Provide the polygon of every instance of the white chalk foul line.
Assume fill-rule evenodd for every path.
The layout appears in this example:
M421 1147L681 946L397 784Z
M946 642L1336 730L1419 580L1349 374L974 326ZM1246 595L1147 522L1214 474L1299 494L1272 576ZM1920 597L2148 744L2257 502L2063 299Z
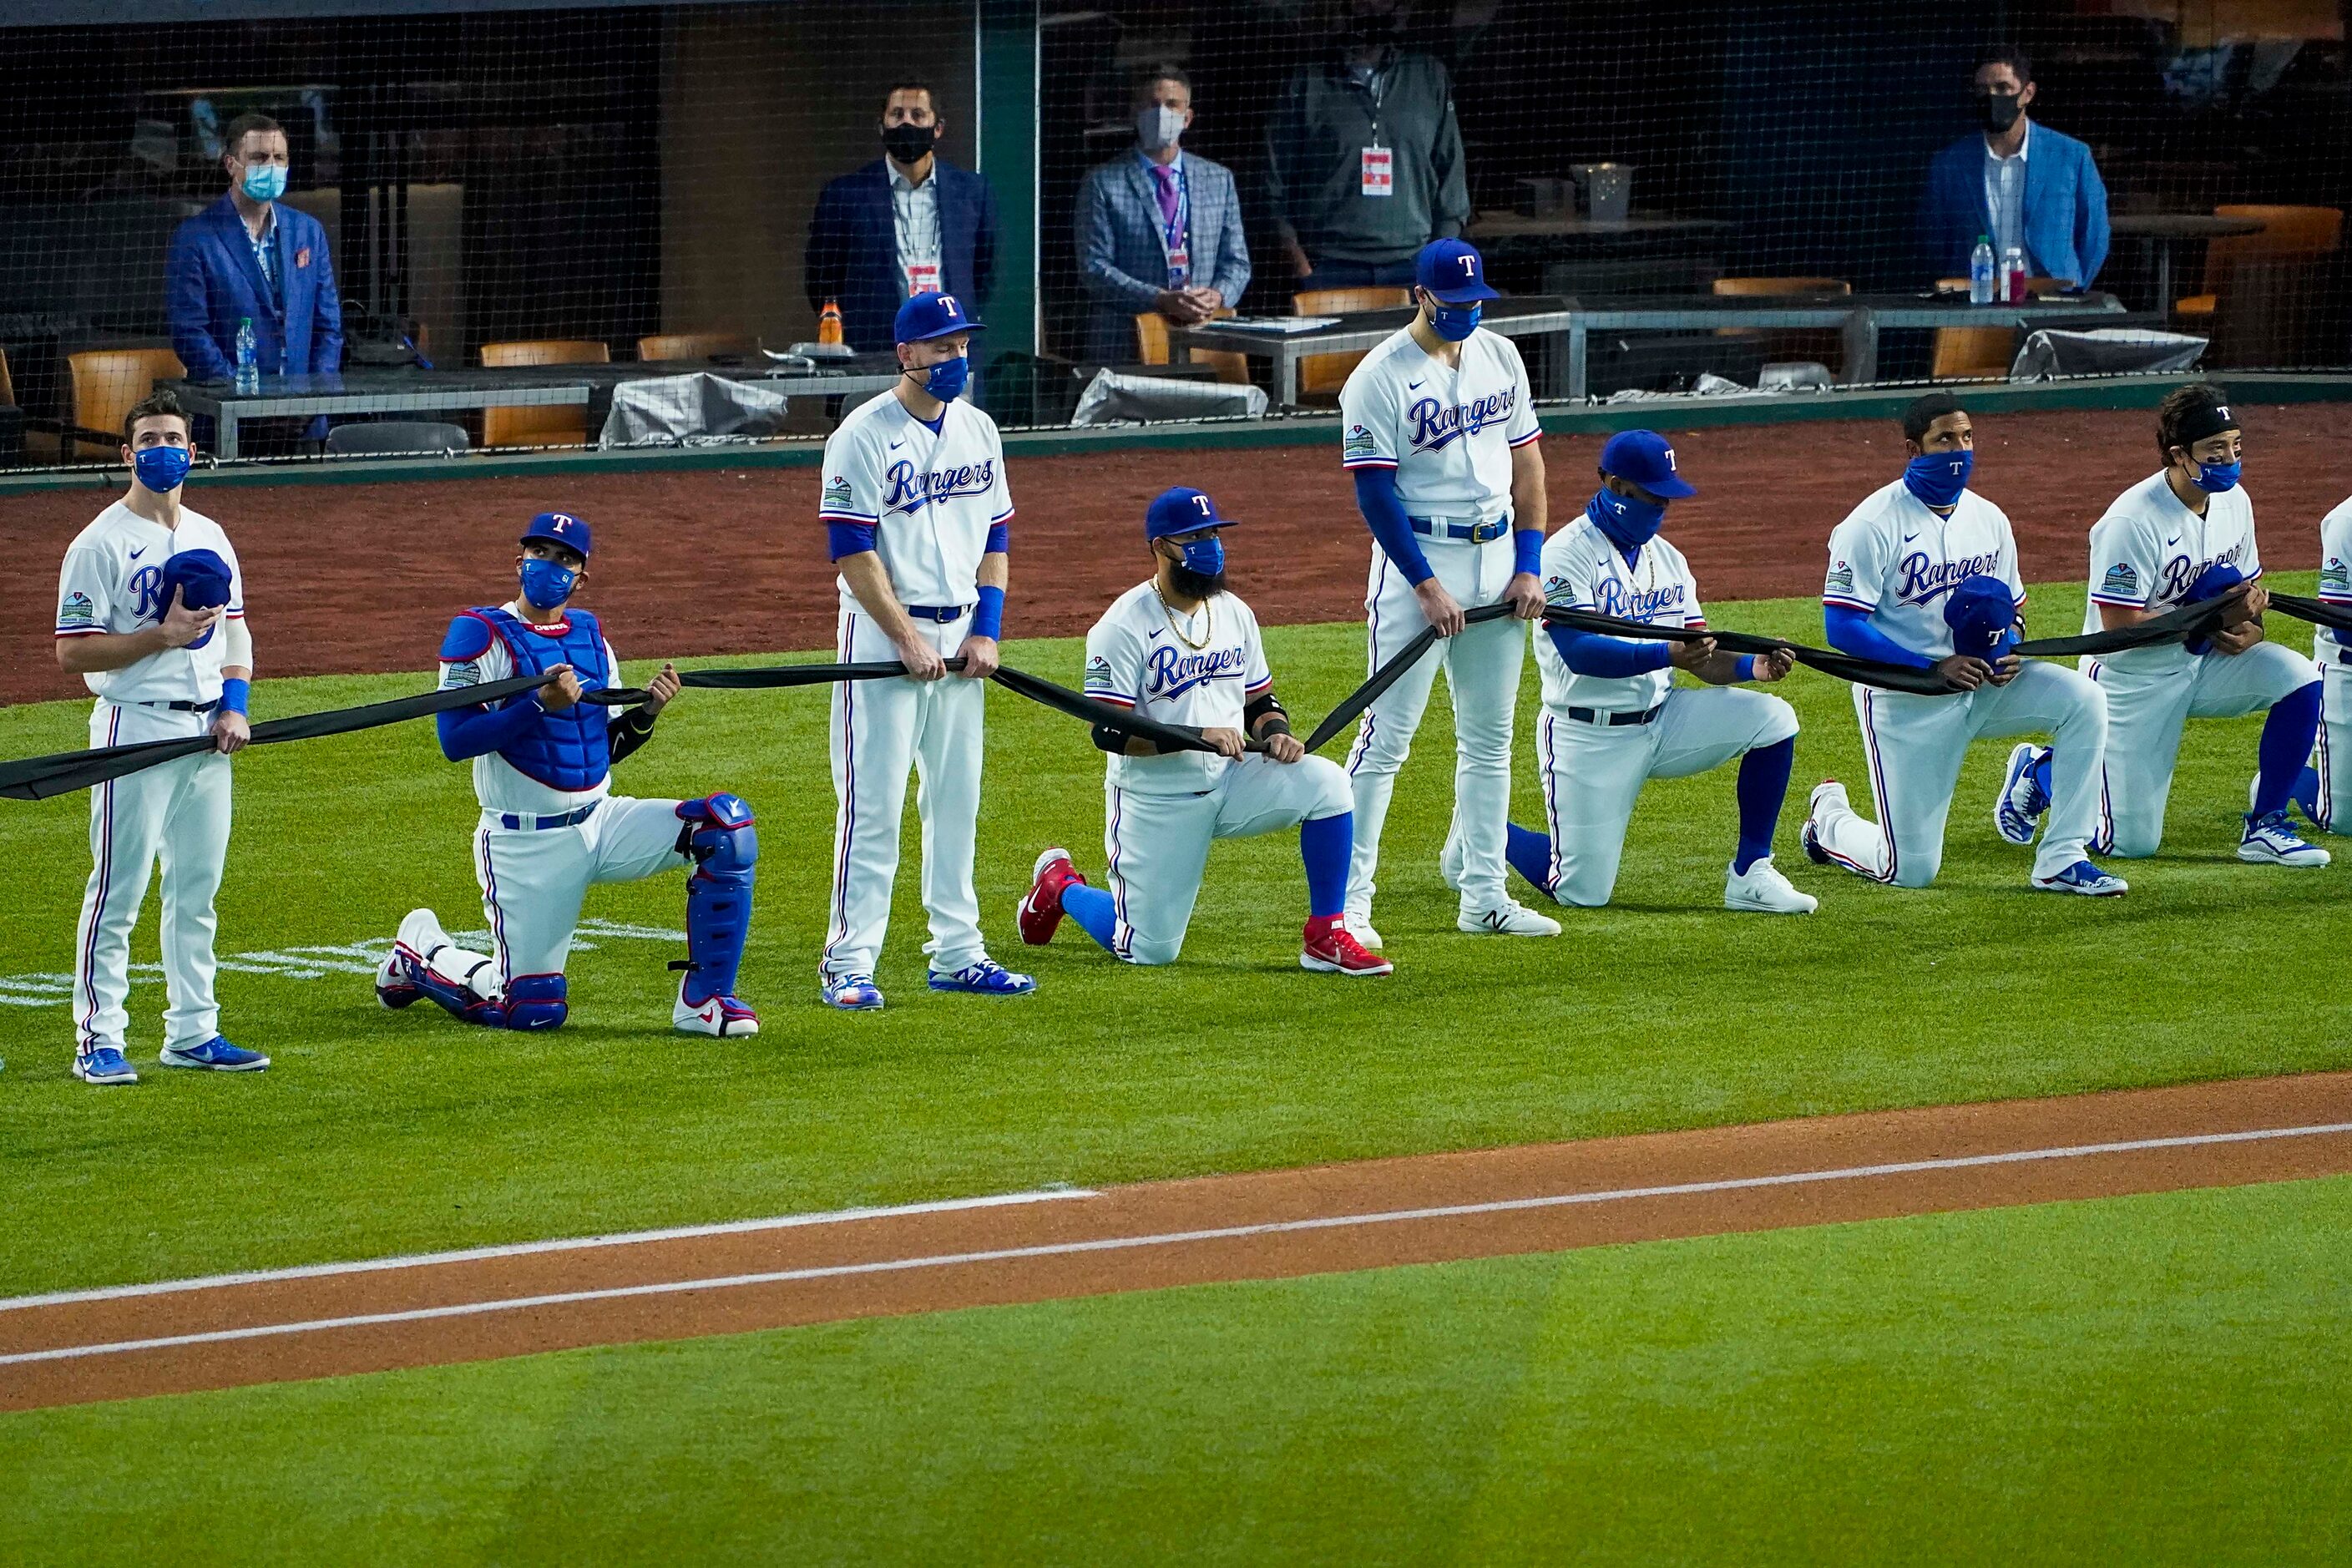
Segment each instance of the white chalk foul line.
M593 1302L1169 1246L1375 1225L1468 1216L1644 1198L1708 1194L2130 1152L2350 1133L2351 1122L2115 1142L1782 1173L1260 1223L1156 1234L943 1254L562 1292L2 1354L0 1366L23 1364Z
M247 1285L432 1267L472 1261L583 1250L1048 1202L1097 1195L1091 1191L1070 1186L1009 1194L809 1213L641 1231L485 1246L472 1248L301 1266L0 1299L0 1312L35 1308L169 1294Z

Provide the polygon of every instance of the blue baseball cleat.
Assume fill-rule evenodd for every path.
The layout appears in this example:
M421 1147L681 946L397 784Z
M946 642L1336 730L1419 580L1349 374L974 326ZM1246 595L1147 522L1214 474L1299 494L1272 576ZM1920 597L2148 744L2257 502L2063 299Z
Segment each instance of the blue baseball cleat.
M2292 826L2284 807L2259 818L2248 816L2237 854L2240 860L2302 868L2326 867L2333 858L2328 851L2305 840Z
M2119 896L2127 891L2127 882L2100 868L2086 858L2075 862L2055 876L2050 878L2033 877L2032 887L2042 890L2095 897Z
M224 1072L247 1072L266 1070L270 1065L270 1058L264 1054L239 1047L217 1035L203 1044L190 1047L166 1047L160 1055L159 1061L162 1066Z
M72 1069L74 1077L94 1085L105 1085L138 1082L138 1075L121 1051L114 1047L100 1047L77 1056Z
M869 975L849 974L836 977L825 976L822 983L823 998L828 1005L845 1011L880 1010L885 1005L884 996Z
M929 983L930 989L940 992L1000 996L1025 994L1037 989L1034 977L1007 971L992 960L983 958L953 973L929 973Z
M2022 742L2014 747L2009 759L2004 783L1996 802L1994 816L1997 833L2007 842L2019 847L2030 846L2037 830L2039 818L2049 809L2050 800L2034 778L2043 752L2031 742Z

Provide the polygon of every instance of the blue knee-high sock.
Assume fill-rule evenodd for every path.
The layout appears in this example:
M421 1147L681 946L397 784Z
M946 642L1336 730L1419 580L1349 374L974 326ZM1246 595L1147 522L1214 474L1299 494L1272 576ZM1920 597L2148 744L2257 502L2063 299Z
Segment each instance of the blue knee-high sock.
M2305 766L2300 772L2290 796L2311 821L2316 824L2322 821L2318 795L2319 784L2317 770L2311 766Z
M1065 888L1060 900L1065 913L1078 923L1103 949L1115 952L1114 940L1116 908L1112 895L1102 889L1074 883Z
M1734 863L1734 871L1744 875L1756 861L1769 857L1792 771L1794 736L1770 745L1750 750L1744 755L1738 774L1736 790L1739 819L1739 839Z
M1532 885L1548 895L1554 893L1551 868L1552 843L1547 835L1512 824L1507 828L1506 854L1507 863Z
M1352 812L1345 812L1306 821L1300 826L1299 846L1308 889L1310 918L1327 918L1343 912L1352 850Z
M2251 819L2259 819L2284 807L2312 752L2322 712L2321 682L2314 681L2273 704L2263 728L2258 749L2258 777Z

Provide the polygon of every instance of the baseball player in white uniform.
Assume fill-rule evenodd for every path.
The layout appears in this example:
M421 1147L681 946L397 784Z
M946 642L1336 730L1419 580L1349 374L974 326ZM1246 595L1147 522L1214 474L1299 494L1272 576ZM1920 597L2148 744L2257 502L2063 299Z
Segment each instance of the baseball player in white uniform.
M2294 797L2314 825L2327 832L2352 833L2352 632L2315 627L2314 662L2322 676L2323 718L2311 763L2298 776ZM2317 597L2338 609L2352 611L2352 499L2329 510L2321 523L2321 566Z
M1798 722L1792 707L1775 695L1730 689L1735 682L1780 680L1795 663L1785 648L1761 656L1722 653L1710 639L1689 643L1638 640L1549 625L1534 634L1544 709L1538 731L1547 831L1510 828L1509 863L1540 891L1560 903L1596 908L1610 902L1633 806L1646 780L1706 772L1738 756L1739 842L1726 876L1727 909L1777 913L1812 913L1818 900L1792 887L1771 862L1771 845L1790 776ZM1672 447L1656 432L1632 429L1611 437L1599 458L1601 484L1581 516L1550 535L1541 555L1547 604L1683 630L1706 627L1696 581L1683 554L1658 533L1669 502L1697 492L1677 471ZM1707 683L1703 690L1674 687L1677 668Z
M1537 575L1548 517L1539 429L1525 365L1511 340L1478 328L1483 301L1499 297L1486 282L1480 255L1461 240L1437 239L1416 259L1417 319L1363 358L1341 390L1342 463L1354 476L1358 504L1374 537L1367 594L1369 665L1375 669L1429 626L1445 639L1364 710L1347 764L1354 793L1355 839L1346 923L1363 946L1377 952L1383 941L1370 921L1380 840L1394 784L1442 664L1453 695L1457 748L1454 809L1441 868L1459 894L1459 930L1527 936L1558 935L1559 922L1517 904L1506 889L1510 758L1524 634L1507 618L1465 627L1464 609L1507 601L1519 619L1538 618L1544 604Z
M1044 850L1016 914L1024 942L1043 946L1067 913L1112 955L1135 964L1170 964L1181 950L1212 841L1298 827L1310 904L1299 963L1308 970L1357 976L1389 973L1392 965L1361 947L1342 923L1352 837L1352 796L1346 775L1332 763L1306 753L1276 696L1257 624L1247 604L1225 588L1222 530L1233 524L1201 490L1177 487L1156 498L1147 511L1144 532L1155 558L1155 575L1118 598L1087 636L1085 691L1097 700L1159 722L1197 728L1218 750L1160 752L1153 742L1105 724L1094 731L1107 762L1105 839L1108 888L1089 886L1063 847Z
M270 1059L223 1038L215 988L215 896L223 878L231 822L232 754L246 743L253 657L236 554L217 523L183 504L183 485L192 461L189 422L171 393L155 393L125 415L122 457L133 474L126 494L86 526L67 549L60 572L54 647L61 668L81 676L96 698L89 729L93 748L212 735L215 750L143 769L90 791L92 866L78 925L74 965L75 1076L95 1085L134 1083L138 1077L125 1053L130 936L158 858L163 865L161 944L168 994L161 1065L220 1071L264 1070Z
M593 530L576 514L551 512L535 516L520 539L519 595L503 605L471 608L453 618L439 652L441 689L489 685L519 676L546 676L545 685L499 703L446 710L436 716L442 750L451 762L470 762L481 813L473 838L473 861L496 951L485 955L456 947L429 908L411 911L375 978L379 1002L396 1009L428 996L463 1022L497 1029L538 1030L560 1027L568 1017L567 957L588 887L691 868L687 888L688 958L672 1019L677 1032L730 1037L757 1035L757 1016L733 994L750 921L757 842L751 808L730 793L687 801L625 798L611 793L610 768L650 740L657 716L680 689L675 668L666 665L648 688L648 700L625 710L583 700L585 693L615 687L620 665L595 616L569 603L587 574Z
M1904 477L1872 494L1832 532L1824 595L1824 621L1832 646L1858 658L1936 670L1959 689L1950 695L1922 695L1857 685L1853 689L1880 819L1875 824L1853 811L1843 784L1830 780L1814 788L1801 840L1809 858L1897 888L1926 888L1939 869L1946 823L1966 748L1979 737L2045 731L2055 739L2054 795L2031 882L2042 890L2096 896L2121 895L2127 885L2088 861L2084 849L2096 825L2100 763L2106 747L2106 704L2099 689L2077 670L2011 654L2025 599L2011 524L2000 510L1968 488L1974 460L1970 418L1951 395L1935 392L1915 401L1903 416L1908 462Z
M874 976L888 923L909 765L919 770L918 807L922 825L922 900L929 920L929 987L937 991L1002 996L1034 992L1034 980L1001 968L985 952L973 877L987 677L995 670L1008 572L1007 527L1013 512L995 424L961 395L970 376L969 339L981 329L953 295L921 292L901 305L895 322L896 350L903 373L890 395L875 397L847 416L825 444L820 514L840 576L839 656L844 662L902 661L906 677L835 684L831 725L832 770L838 801L829 931L820 964L823 996L834 1007L864 1012L885 1005ZM951 673L943 661L959 654L965 663Z
M2285 809L2312 751L2322 711L2321 676L2310 658L2264 638L2260 613L2266 599L2250 501L2240 481L2242 435L2224 393L2208 384L2178 387L2159 404L2158 440L2166 467L2120 495L2091 531L2085 633L2118 628L2220 594L2241 581L2252 583L2240 618L2193 645L2172 642L2085 659L2084 671L2105 694L2109 725L2095 851L2141 858L2158 849L2184 721L2268 711L2238 854L2242 860L2297 868L2325 867L2331 856L2294 830ZM2039 751L2019 748L1995 809L2005 837L2023 843L2046 795Z

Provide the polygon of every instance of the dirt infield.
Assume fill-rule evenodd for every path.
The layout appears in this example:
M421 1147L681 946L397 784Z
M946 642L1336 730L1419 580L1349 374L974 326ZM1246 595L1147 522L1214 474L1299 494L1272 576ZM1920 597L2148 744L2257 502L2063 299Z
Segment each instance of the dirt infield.
M555 487L535 480L270 487L194 493L238 542L264 675L427 669L451 610L502 592L520 521L548 507L579 510L598 526L599 557L583 601L604 612L625 655L683 656L830 647L835 594L814 514L819 472L801 470L600 475ZM1248 528L1234 539L1234 582L1269 625L1344 619L1360 609L1367 542L1335 449L1317 446L1188 453L1164 450L1013 460L1010 478L1016 506L1011 636L1083 633L1111 598L1144 575L1139 521L1147 500L1171 483L1199 484ZM1704 493L1675 507L1672 529L1710 601L1807 594L1819 587L1826 534L1861 496L1900 471L1900 433L1888 422L1816 422L1673 432L1682 468ZM2156 468L2150 414L2131 412L1990 416L1979 420L1979 488L2016 521L2028 581L2079 579L2086 530L2116 493ZM2340 457L2352 429L2352 405L2242 405L2268 562L2280 568L2315 567L2317 518L2342 499ZM80 489L0 500L0 547L18 568L0 577L0 619L20 641L0 666L0 702L82 695L81 684L58 671L47 643L56 563L68 541L104 503ZM1569 516L1591 492L1597 437L1547 437L1554 519Z
M720 1334L831 1321L2054 1201L2352 1173L2352 1072L1804 1120L1137 1185L727 1225L0 1301L0 1411L508 1357L565 1348Z

